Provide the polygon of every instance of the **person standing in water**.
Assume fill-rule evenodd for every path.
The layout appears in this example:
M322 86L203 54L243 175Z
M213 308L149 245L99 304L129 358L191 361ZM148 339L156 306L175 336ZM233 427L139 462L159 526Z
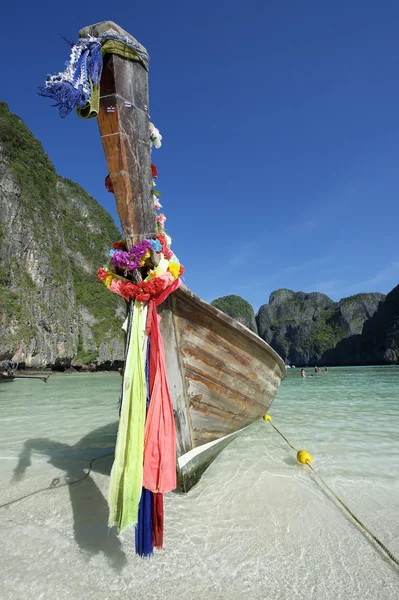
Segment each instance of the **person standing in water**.
M306 373L304 369L305 368L302 368L300 374L302 378L305 378L306 377Z
M324 373L327 373L328 371L328 369L325 365L324 369Z

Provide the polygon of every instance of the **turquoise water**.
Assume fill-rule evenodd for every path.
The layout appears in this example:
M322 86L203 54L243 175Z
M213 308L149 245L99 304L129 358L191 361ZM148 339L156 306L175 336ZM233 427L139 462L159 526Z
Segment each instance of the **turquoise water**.
M118 536L107 528L107 490L112 457L106 456L95 463L92 475L78 484L38 494L0 510L0 597L4 599L117 600L126 598L253 599L387 600L399 598L399 571L329 497L306 468L296 464L295 454L267 423L262 421L250 428L224 450L189 495L168 494L166 498L165 549L148 562L135 557L132 530ZM301 380L299 370L290 370L270 411L274 423L296 447L309 450L321 475L395 555L399 552L399 367L333 368L328 373ZM49 485L55 477L64 482L80 477L92 457L111 452L115 441L120 375L108 374L53 375L46 385L38 381L17 381L0 385L0 504Z

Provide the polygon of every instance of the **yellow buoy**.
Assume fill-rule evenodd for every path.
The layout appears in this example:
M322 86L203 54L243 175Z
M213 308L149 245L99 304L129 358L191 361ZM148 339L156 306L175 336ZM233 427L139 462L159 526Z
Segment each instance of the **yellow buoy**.
M265 414L263 417L263 420L267 421L271 421L272 419L272 418L269 414Z
M306 464L307 462L312 463L312 457L308 451L304 450L299 450L297 454L297 459L300 464Z

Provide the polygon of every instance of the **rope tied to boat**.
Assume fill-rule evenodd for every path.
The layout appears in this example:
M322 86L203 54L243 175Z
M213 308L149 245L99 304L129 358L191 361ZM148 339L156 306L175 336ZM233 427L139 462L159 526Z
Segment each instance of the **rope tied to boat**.
M307 465L310 469L318 478L324 486L349 514L353 519L373 540L398 567L399 565L399 560L385 545L353 512L347 505L331 488L324 480L318 472L312 465L312 456L305 450L297 450L279 430L272 422L272 418L268 413L262 418L269 423L274 429L297 454L297 459L300 464Z

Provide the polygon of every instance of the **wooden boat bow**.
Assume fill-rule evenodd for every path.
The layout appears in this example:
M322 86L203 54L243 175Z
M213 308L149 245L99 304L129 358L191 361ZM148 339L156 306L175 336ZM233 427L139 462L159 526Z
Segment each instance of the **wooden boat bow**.
M124 238L129 247L146 238L154 238L157 232L155 211L151 193L152 185L149 126L148 72L142 62L135 60L129 60L115 54L105 54L100 85L100 102L98 120L100 132ZM83 28L79 33L80 37L92 36L97 37L106 31L112 30L139 44L135 38L113 22L107 21Z

